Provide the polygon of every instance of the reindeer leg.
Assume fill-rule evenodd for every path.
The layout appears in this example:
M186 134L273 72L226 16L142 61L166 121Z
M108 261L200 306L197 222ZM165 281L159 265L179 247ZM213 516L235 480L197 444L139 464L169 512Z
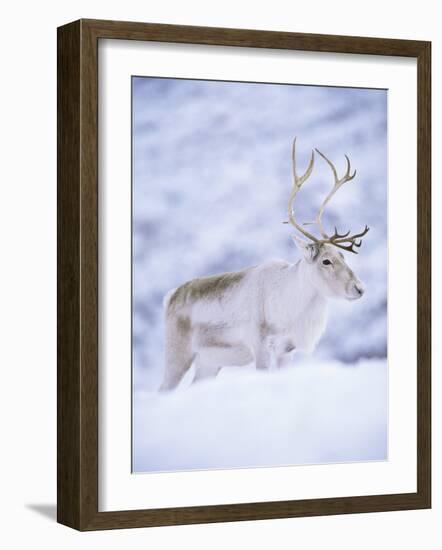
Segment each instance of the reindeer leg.
M291 352L286 352L288 353L283 353L278 356L277 361L277 365L278 369L283 369L288 367L291 366L293 358Z
M161 385L158 391L166 391L174 389L180 382L184 375L192 365L195 355L192 351L191 346L191 324L187 317L170 317L166 319L166 335L165 358L165 368L163 380Z
M293 352L295 351L296 347L293 342L289 339L285 340L287 341L282 341L279 347L278 353L276 359L277 368L279 369L288 367L292 364L293 360Z
M205 347L199 349L198 352L195 363L195 375L192 383L216 377L221 369L222 362L222 358L218 356L216 347Z
M260 341L255 347L255 364L257 370L271 370L272 364L272 354L266 339L264 341Z
M198 366L194 378L192 382L193 383L205 380L216 377L221 369L221 367L205 368L198 368Z
M192 366L193 356L184 366L178 365L174 368L171 368L166 371L163 380L159 389L160 392L168 391L174 389L178 386L187 370Z
M232 366L240 367L248 364L254 359L250 349L246 345L240 344L232 345L226 342L222 344L219 341L218 345L199 347L195 363L196 371L194 382L202 380L216 377L221 369L220 368Z

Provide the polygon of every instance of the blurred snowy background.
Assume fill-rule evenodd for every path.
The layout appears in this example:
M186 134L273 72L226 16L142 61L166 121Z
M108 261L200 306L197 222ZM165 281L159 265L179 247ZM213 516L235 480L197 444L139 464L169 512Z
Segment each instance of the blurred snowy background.
M133 77L133 471L151 471L386 459L387 409L387 91L380 90ZM263 375L250 369L224 369L216 380L189 387L189 379L172 395L156 395L163 369L163 323L162 300L167 291L195 277L238 270L276 257L295 262L299 256L290 238L291 227L284 224L291 181L291 143L297 135L298 171L303 172L315 146L335 162L339 175L345 171L345 152L358 174L338 192L323 216L326 228L357 232L367 224L370 228L358 255L346 253L346 259L366 285L366 295L357 302L334 302L330 310L328 327L312 358L296 355L292 370ZM314 172L298 196L297 218L310 221L333 182L329 167L317 155Z

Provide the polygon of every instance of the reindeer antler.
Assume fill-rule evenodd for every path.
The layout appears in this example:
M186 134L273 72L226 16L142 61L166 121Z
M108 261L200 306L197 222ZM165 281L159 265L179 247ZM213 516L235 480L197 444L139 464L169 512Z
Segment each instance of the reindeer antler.
M318 239L299 225L296 221L293 211L293 203L297 193L304 182L310 176L313 169L314 161L314 152L313 150L309 166L303 176L298 177L296 171L295 149L296 141L296 137L293 142L292 154L294 183L292 191L289 198L288 211L289 209L289 220L292 225L312 241L318 244L326 243L356 254L359 253L354 248L360 248L362 241L362 237L369 231L369 227L366 225L363 231L357 234L350 235L350 231L341 235L336 228L332 236L327 234L322 224L322 216L327 205L338 190L347 182L352 180L356 175L356 169L351 175L351 166L349 158L345 155L347 163L347 170L343 177L339 178L334 164L320 151L316 148L316 152L327 162L331 169L334 177L334 186L322 203L317 214L315 221L302 224L305 225L317 225L323 239Z
M301 176L297 176L296 163L296 136L293 141L292 150L293 183L292 190L289 197L288 206L288 210L289 222L299 231L305 236L314 242L318 242L317 238L297 223L294 213L293 204L298 192L304 183L310 176L312 172L314 164L314 151L312 150L310 162L305 173Z
M362 237L369 231L369 227L366 225L363 231L357 234L350 235L350 231L344 234L339 234L335 226L335 234L331 236L327 234L322 224L322 216L326 206L338 190L347 182L353 180L356 175L356 169L351 175L351 166L349 156L345 155L347 166L346 172L342 178L338 177L337 171L333 163L320 151L316 148L316 152L327 162L331 169L334 177L334 186L321 205L315 222L318 226L321 233L326 242L345 250L358 254L354 247L359 248L362 243Z

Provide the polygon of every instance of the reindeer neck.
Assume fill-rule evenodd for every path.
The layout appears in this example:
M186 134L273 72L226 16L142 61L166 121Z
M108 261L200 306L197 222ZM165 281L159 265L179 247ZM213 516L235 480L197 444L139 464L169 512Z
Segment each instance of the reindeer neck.
M296 348L309 352L313 351L325 327L327 316L328 299L314 286L309 268L303 260L289 267L281 284L281 293L276 313L277 321L293 339Z
M315 310L325 308L327 304L327 299L316 287L313 283L309 267L303 259L302 259L288 269L282 285L282 291L281 295L283 302L285 308L293 312L304 312L310 309Z

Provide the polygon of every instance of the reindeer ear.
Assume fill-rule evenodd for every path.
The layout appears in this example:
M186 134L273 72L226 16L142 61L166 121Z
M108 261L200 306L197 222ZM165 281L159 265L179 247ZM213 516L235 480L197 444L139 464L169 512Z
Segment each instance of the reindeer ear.
M292 238L296 245L298 249L303 255L306 260L310 263L315 260L319 253L319 247L317 244L308 242L300 238L296 235L292 235Z

